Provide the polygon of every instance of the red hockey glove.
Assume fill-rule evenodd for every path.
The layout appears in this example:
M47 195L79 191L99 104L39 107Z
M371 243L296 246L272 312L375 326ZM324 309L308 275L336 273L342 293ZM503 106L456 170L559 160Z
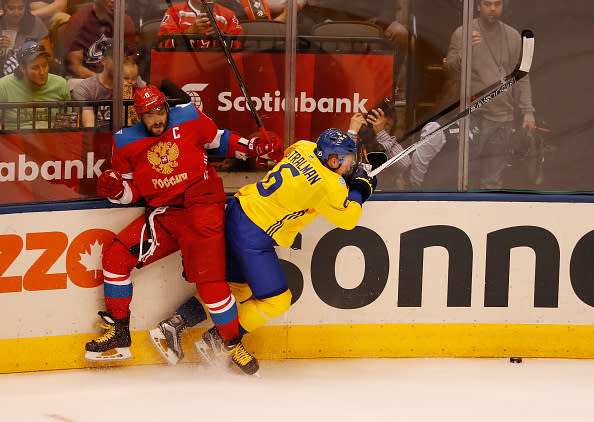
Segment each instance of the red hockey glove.
M250 140L248 146L248 155L252 158L258 158L260 157L275 161L280 161L284 157L283 148L279 138L277 137L272 137L268 140L259 137L255 137ZM261 162L263 160L257 160Z
M113 199L119 199L123 195L124 191L124 185L122 176L119 172L112 170L107 170L100 175L98 179L97 186L97 192L100 196Z

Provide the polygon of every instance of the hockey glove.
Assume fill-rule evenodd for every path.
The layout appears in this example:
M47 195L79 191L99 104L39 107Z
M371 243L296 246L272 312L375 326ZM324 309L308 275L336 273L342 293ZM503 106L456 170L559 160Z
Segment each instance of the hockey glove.
M268 140L258 137L250 139L248 146L248 155L252 158L263 158L257 161L259 164L267 159L275 161L280 161L284 157L283 148L279 138L277 137L272 137Z
M375 189L377 185L377 177L370 177L366 171L360 166L356 169L351 178L349 184L349 190L356 190L360 192L362 196L362 203L366 202L372 194Z
M124 191L124 182L122 176L119 172L112 170L107 170L100 175L98 179L97 186L97 192L100 196L113 199L119 199L123 195Z

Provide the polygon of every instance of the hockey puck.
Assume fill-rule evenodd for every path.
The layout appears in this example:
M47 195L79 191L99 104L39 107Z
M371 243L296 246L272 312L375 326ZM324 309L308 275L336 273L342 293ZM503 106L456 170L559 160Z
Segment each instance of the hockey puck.
M510 360L511 363L522 363L522 358L520 357L511 357Z

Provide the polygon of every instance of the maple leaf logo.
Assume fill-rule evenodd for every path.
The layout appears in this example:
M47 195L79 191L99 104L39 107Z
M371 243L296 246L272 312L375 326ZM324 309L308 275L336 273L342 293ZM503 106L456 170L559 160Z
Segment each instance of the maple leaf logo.
M78 261L85 267L87 271L94 271L95 278L97 275L97 271L103 271L101 259L103 248L103 244L96 241L92 245L91 243L89 253L86 248L83 253L78 255L82 258Z

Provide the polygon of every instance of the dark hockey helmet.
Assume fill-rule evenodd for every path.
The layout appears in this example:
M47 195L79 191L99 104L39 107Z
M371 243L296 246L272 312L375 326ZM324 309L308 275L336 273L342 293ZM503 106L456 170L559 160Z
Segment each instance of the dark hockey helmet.
M334 128L330 128L321 133L317 140L317 145L314 152L319 159L323 161L327 161L330 155L336 154L341 165L346 155L356 154L356 144L349 134L341 130Z
M166 97L156 86L152 85L148 85L135 91L134 96L134 109L138 115L148 112L162 106L166 103Z

